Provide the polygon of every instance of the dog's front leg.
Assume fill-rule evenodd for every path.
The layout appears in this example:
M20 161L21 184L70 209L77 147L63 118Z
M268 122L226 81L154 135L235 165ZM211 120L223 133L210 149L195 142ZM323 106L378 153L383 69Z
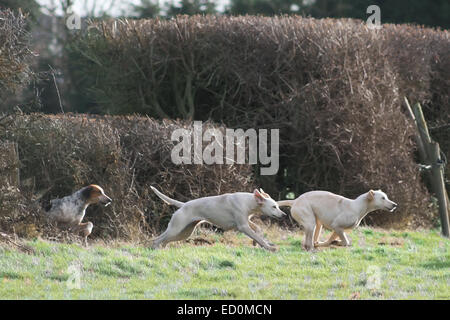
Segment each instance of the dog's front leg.
M254 231L259 235L262 237L263 236L263 232L261 228L256 224L250 220L249 219L249 224L250 228ZM265 241L271 246L275 246L274 244L269 241ZM257 243L254 239L253 242L253 246L256 246Z
M260 228L256 224L249 220L249 225L252 230L261 235L262 235L262 232ZM256 244L258 243L254 240L252 240L253 247L254 246L258 245Z
M278 250L277 249L277 248L273 246L271 246L260 236L251 229L249 225L241 225L237 227L239 231L242 232L251 238L263 247L268 250L273 252Z
M87 237L91 234L93 228L93 224L91 222L88 222L84 223L80 223L77 225L70 228L70 229L73 233L77 233L83 237L83 241L85 246L88 247Z

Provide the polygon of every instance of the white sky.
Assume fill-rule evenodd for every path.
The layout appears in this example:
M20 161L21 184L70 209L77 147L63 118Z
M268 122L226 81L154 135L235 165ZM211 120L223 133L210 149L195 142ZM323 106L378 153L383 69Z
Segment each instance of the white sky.
M73 10L77 15L81 16L85 16L88 12L92 13L93 10L97 16L101 12L106 12L111 15L114 16L131 13L131 4L139 4L141 0L74 0ZM59 0L37 0L38 3L45 8L56 8L56 12L58 15L62 15L61 5ZM229 4L229 0L216 0L218 10L223 11L225 5ZM152 0L159 2L160 6L167 1L164 0ZM179 0L168 0L174 3L179 3ZM43 12L47 13L49 12L43 8Z

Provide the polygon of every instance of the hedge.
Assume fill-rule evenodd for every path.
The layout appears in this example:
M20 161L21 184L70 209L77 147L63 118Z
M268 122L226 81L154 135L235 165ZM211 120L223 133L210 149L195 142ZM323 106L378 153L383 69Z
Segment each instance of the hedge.
M171 151L174 146L171 137L173 130L181 128L192 129L192 123L188 121L156 120L144 117L95 116L66 114L55 116L32 114L15 117L9 128L0 135L1 140L17 146L19 160L14 167L10 165L11 152L3 152L0 156L0 180L5 181L5 177L14 176L19 168L20 186L2 184L0 195L0 230L17 233L22 236L55 236L55 230L47 227L40 204L47 200L66 196L86 185L93 183L100 185L113 200L112 204L105 208L99 205L89 206L85 219L94 223L93 237L145 240L164 229L176 208L167 206L150 189L151 184L171 197L184 201L206 196L239 191L252 192L255 186L250 166L245 164L239 165L203 165L187 164L175 165L171 159ZM225 128L205 122L202 129L213 128L223 130Z
M415 146L411 139L414 128L402 105L404 96L414 102L422 102L427 118L434 123L449 122L448 57L450 46L449 32L406 25L383 25L382 30L370 30L362 21L346 19L314 19L295 16L262 17L248 16L235 17L221 16L179 16L174 19L96 21L75 37L70 46L73 81L81 93L87 95L95 106L89 110L94 112L123 114L135 112L157 118L175 118L216 121L232 128L280 128L280 170L277 176L258 176L257 181L269 193L282 192L283 196L293 191L297 195L313 189L323 189L353 197L372 188L382 188L401 206L395 215L373 214L366 221L377 225L402 227L431 224L433 218L428 206L430 197L424 186L416 163ZM441 143L448 154L447 140L442 138Z

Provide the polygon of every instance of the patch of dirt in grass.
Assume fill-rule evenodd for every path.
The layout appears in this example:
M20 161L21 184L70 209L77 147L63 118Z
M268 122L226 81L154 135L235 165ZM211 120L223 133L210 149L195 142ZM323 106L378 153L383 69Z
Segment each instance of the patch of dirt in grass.
M382 237L379 241L378 239L378 244L381 245L397 246L399 247L403 246L405 242L404 239L400 238L385 236L386 237Z
M213 245L214 243L215 242L204 238L198 237L195 238L187 239L186 242L195 245Z
M0 279L4 279L2 280L6 282L9 281L11 279L23 279L24 277L23 275L17 272L11 271L3 271L1 272L0 273Z

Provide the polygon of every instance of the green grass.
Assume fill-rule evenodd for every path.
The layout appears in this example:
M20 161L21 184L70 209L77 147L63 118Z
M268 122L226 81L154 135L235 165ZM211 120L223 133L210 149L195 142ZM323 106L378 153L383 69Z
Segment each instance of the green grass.
M266 236L280 247L278 252L271 253L256 247L252 247L249 239L238 234L228 233L224 235L205 234L216 242L212 245L196 246L183 241L158 251L128 244L92 245L87 249L75 244L63 244L40 241L27 242L35 249L35 254L27 254L14 250L0 247L0 298L5 299L348 299L352 297L363 299L450 299L450 242L439 235L438 231L393 232L379 229L359 228L350 234L354 244L349 248L328 248L311 254L301 249L302 234L298 232L276 231L272 228ZM221 240L232 237L232 242L223 244Z

